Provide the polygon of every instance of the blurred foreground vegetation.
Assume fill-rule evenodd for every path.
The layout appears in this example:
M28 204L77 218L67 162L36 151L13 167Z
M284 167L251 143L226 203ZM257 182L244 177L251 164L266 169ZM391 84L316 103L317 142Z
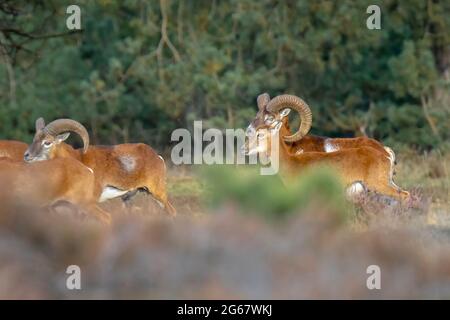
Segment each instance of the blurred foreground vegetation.
M225 205L235 205L235 209L243 213L250 213L264 216L273 221L280 221L302 210L321 210L326 211L330 210L342 221L348 220L349 208L345 198L344 190L338 179L333 172L325 170L313 170L302 175L302 178L291 184L285 185L278 176L267 176L261 175L258 168L222 166L204 168L202 172L203 177L211 187L203 194L207 204L215 208Z
M317 176L317 181L307 185L309 197L281 209L274 204L288 195L271 193L277 191L276 184L272 190L250 171L215 171L202 173L209 178L201 180L173 168L169 181L173 202L180 213L176 220L165 219L154 210L159 206L147 198L147 203L141 194L134 204L140 207L127 212L115 199L104 204L114 214L113 225L107 228L90 219L82 221L71 216L53 215L39 209L28 207L8 212L4 207L0 207L0 298L5 299L62 299L272 299L338 299L363 298L370 299L393 298L425 299L450 297L449 277L450 273L450 235L449 204L442 201L436 207L424 205L419 211L406 208L395 210L381 210L375 205L364 205L364 219L353 217L342 223L342 207L330 205L339 188L323 186L323 182L332 182L333 178L312 173L310 177ZM408 188L418 180L423 181L422 196L435 195L439 197L450 189L442 187L448 177L439 165L439 156L434 155L422 160L416 155L414 159L402 159L398 182ZM80 266L82 273L82 290L66 290L66 267L73 264ZM379 265L382 270L382 290L367 290L367 265ZM207 199L213 187L218 187L223 193L215 204L207 208L197 203L200 199ZM256 198L249 188L263 188L255 203L247 200ZM230 186L230 175L237 172L236 183ZM193 218L201 210L208 210L209 214ZM281 214L284 218L274 222L273 218ZM423 163L422 171L412 164ZM272 205L264 210L263 205Z
M314 114L313 133L334 136L352 136L364 133L397 147L401 145L422 150L445 147L449 136L450 95L449 90L450 40L450 1L396 0L377 1L382 13L382 30L366 29L367 8L374 1L277 1L273 0L189 1L182 0L138 1L23 1L0 0L0 43L3 51L0 69L0 137L30 141L34 119L42 115L48 120L61 117L75 118L87 126L95 143L114 143L128 141L141 141L166 149L173 128L191 126L194 119L206 121L205 127L244 127L256 111L255 99L258 94L267 91L273 96L282 93L294 93L304 98L311 106ZM67 35L65 10L69 4L78 4L82 11L82 32Z

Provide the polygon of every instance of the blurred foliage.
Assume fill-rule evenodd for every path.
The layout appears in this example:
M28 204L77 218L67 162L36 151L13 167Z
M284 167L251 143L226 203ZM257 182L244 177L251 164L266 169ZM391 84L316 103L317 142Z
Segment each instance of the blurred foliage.
M273 0L189 1L182 0L138 1L50 1L0 0L0 41L7 52L0 67L0 137L30 140L35 119L42 115L48 120L60 117L69 117L79 120L87 126L95 143L115 143L127 141L143 141L160 147L167 146L171 131L178 127L190 127L193 119L205 119L208 126L229 127L244 127L256 112L255 97L266 90L273 96L283 93L294 93L305 99L312 107L314 116L313 133L334 136L353 136L362 132L391 144L403 144L420 149L430 149L449 138L449 118L450 2L414 0L406 2L397 0L376 1L382 12L382 30L366 29L367 8L374 1L277 1ZM40 35L65 33L66 8L70 4L78 4L82 10L83 32L66 36L44 37ZM32 34L31 38L14 33L11 28ZM4 8L16 8L12 13Z
M319 168L305 172L300 179L296 179L285 186L278 176L262 176L257 167L211 166L205 166L202 171L206 184L210 186L203 196L212 207L220 207L224 205L234 205L241 212L262 215L272 220L278 220L296 213L307 212L320 212L331 213L340 221L346 220L351 211L345 199L344 189L335 174L325 168Z
M177 197L181 197L185 196L192 197L200 197L203 195L205 187L202 181L192 176L184 176L172 176L170 182L168 186L168 190L171 195Z

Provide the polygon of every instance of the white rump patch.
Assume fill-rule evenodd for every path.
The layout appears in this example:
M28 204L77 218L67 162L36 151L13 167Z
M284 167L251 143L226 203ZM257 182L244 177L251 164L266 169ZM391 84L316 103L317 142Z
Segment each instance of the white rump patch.
M325 139L324 148L325 152L329 153L330 152L334 152L339 150L339 147L338 147L329 140L331 139Z
M393 180L394 169L395 163L395 159L396 157L394 151L390 148L385 146L384 148L389 155L388 160L389 158L390 164L391 165L390 172L389 181L391 185L392 186L398 190L402 190L397 186Z
M395 155L394 151L390 148L388 147L384 147L385 151L389 154L389 160L390 160L392 165L394 165L395 161Z
M164 166L165 169L166 167L166 165L164 160L162 156L160 155L157 156L161 159L161 160Z
M350 198L350 199L363 193L366 191L366 188L362 182L358 181L353 183L348 187L347 186L346 193L347 197Z
M136 160L134 157L127 155L123 155L125 156L119 156L118 159L120 162L123 169L128 172L132 172L135 169L136 165Z
M127 193L129 191L127 190L122 190L109 186L104 188L101 195L99 199L99 202L103 202L107 200L113 199L121 196Z

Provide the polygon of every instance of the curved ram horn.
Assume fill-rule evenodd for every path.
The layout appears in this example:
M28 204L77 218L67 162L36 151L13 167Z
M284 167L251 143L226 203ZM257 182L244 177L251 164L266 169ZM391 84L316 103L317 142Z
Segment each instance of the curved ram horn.
M89 135L85 127L80 123L76 121L69 119L58 119L49 123L43 130L50 135L55 136L61 133L71 131L76 133L82 138L83 142L83 153L87 152L89 145Z
M294 134L282 137L287 142L294 142L299 140L306 135L309 131L311 127L312 123L312 114L310 109L308 105L300 98L294 95L284 94L274 98L268 103L266 108L270 112L276 113L285 108L290 108L297 111L299 113L301 120L299 128Z

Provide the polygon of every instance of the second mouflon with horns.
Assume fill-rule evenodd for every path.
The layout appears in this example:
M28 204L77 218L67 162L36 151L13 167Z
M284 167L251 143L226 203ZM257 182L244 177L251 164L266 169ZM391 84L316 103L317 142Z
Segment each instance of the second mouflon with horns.
M299 139L298 137L299 133L297 132L296 134L290 135L284 138L285 141L289 143L289 151L293 154L300 154L304 152L332 152L350 148L371 147L379 151L387 157L393 162L395 161L395 155L391 148L384 146L378 141L366 136L351 138L333 138L317 136L308 134ZM263 124L273 121L276 114L267 108L272 99L268 93L262 93L257 98L258 112L250 124L247 130L251 131ZM302 125L309 130L312 124L312 115L309 109L307 113L303 114ZM289 124L286 120L283 125L290 131ZM289 95L283 95L276 99L284 98Z
M141 143L106 146L90 146L88 133L84 126L78 122L70 119L60 119L53 121L46 125L42 117L36 120L36 131L33 141L24 154L24 160L27 162L42 161L55 158L74 158L80 161L86 166L93 170L96 181L103 187L99 202L119 197L126 200L139 191L145 191L151 194L165 209L170 215L176 215L176 210L169 202L166 189L166 168L164 159L160 156L148 145ZM83 149L76 149L64 142L69 136L71 131L76 133L83 139Z
M299 152L293 153L291 144L301 140L306 137L311 127L312 119L310 107L300 98L294 95L284 94L270 100L264 107L268 114L263 121L253 121L249 127L247 134L247 139L243 147L243 152L248 155L257 153L263 154L270 159L272 155L272 146L278 144L279 151L274 154L280 160L281 176L286 181L297 178L305 169L324 166L329 168L338 176L342 183L350 194L357 193L366 189L400 200L410 200L410 193L400 188L392 180L393 164L388 152L383 147L375 148L369 145L359 145L354 142L353 147L344 146L333 152L326 152L326 150ZM300 124L298 129L293 135L289 128L287 116L292 110L296 111L300 117ZM272 139L278 139L273 144ZM357 185L360 186L353 190Z

